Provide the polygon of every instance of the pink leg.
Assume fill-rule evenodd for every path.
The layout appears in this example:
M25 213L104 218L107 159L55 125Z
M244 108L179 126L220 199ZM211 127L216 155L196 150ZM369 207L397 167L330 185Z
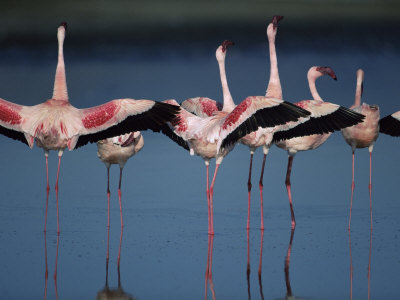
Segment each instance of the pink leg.
M206 177L207 175L206 182L206 194L207 198L208 212L208 228L212 227L211 226L210 219L211 219L210 212L210 198L209 181L209 166L207 163L206 168Z
M124 225L123 222L122 209L121 192L121 188L122 172L123 168L120 168L120 174L119 183L118 194L119 198L120 214L121 223L121 227L122 229Z
M370 226L372 232L372 226L373 228L372 221L373 221L372 218L372 152L370 152L370 166L369 183L369 189L370 207Z
M110 196L109 179L109 165L107 168L107 193L108 207L107 222L107 226L109 229L110 225Z
M210 189L210 195L209 199L210 205L210 226L211 226L209 230L209 234L214 234L213 219L213 194L215 181L217 174L219 166L219 164L216 164L216 166L213 178Z
M250 160L249 173L247 187L248 185L248 207L247 224L246 229L249 229L250 227L250 212L251 194L251 190L252 186L251 182L252 166L253 157L253 153L251 152Z
M55 190L56 190L56 194L57 212L57 231L58 235L60 233L59 224L59 208L58 193L59 189L58 187L59 177L60 167L61 159L61 155L59 155L58 165L56 181Z
M213 282L212 277L212 267L213 249L213 240L214 236L212 234L210 237L210 244L211 242L210 248L209 265L209 278L210 288L213 300L217 299L216 298Z
M106 271L107 271L106 273L108 273L108 269L109 253L109 248L110 232L110 227L108 227L107 230L107 245L106 260ZM106 275L106 283L107 281L107 274Z
M348 230L350 230L351 226L352 209L352 205L354 192L355 185L354 178L354 169L355 153L356 152L352 151L352 176L351 193L351 197L350 208L349 219Z
M369 186L370 206L370 242L369 255L368 272L368 276L367 274L368 280L368 300L370 299L370 286L371 268L371 264L372 244L372 228L373 230L372 221L372 152L370 152L370 179Z
M290 209L291 211L292 229L294 229L296 225L294 212L293 207L291 192L291 187L290 178L292 166L293 159L294 157L290 155L289 154L288 162L286 179L285 182L288 194L289 199Z
M292 228L291 231L290 241L289 244L286 257L285 260L285 265L284 269L285 273L285 279L287 291L287 296L290 297L292 296L292 292L289 275L290 262L291 250L294 236L295 228Z
M50 190L49 183L48 166L48 156L46 152L45 156L46 162L46 178L47 182L46 189L46 202L45 219L44 232L46 232L47 220L48 205L49 191Z
M263 178L265 165L266 159L266 154L264 154L263 158L262 169L259 183L260 195L260 201L261 219L261 230L264 230L264 222L263 205Z
M259 264L258 272L258 275L260 291L261 298L262 300L264 299L262 283L262 276L261 278L262 270L262 260L263 246L263 242L264 232L265 231L261 230L260 251Z

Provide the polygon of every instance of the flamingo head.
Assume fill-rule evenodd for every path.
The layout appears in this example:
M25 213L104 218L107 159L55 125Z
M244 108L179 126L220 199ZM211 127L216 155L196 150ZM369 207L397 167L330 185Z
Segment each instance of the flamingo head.
M226 55L226 50L227 52L228 47L234 45L234 42L228 40L224 40L221 45L217 48L216 55L217 60L219 61L224 59Z
M58 30L58 31L57 35L59 40L63 40L65 36L65 32L67 28L67 23L65 22L63 22L59 25Z
M324 67L316 67L316 71L320 72L323 75L327 75L334 79L334 80L338 80L337 79L336 75L331 67L326 66Z
M276 16L278 15L274 16L271 22L268 26L267 29L267 33L268 37L269 37L274 34L276 34L278 22L283 19L283 16Z

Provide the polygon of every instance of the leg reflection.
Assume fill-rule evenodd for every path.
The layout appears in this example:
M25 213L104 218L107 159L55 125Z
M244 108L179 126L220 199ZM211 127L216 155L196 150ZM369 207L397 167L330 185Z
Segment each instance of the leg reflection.
M58 256L59 242L60 236L61 235L57 234L56 248L55 265L54 275L53 275L55 291L55 298L58 299L57 279L57 272L58 260ZM44 232L44 241L45 261L45 279L44 298L46 300L47 298L47 292L48 272L47 253L47 243L46 232Z
M260 291L260 295L262 300L264 300L263 290L262 283L262 275L261 277L262 271L262 260L263 248L263 244L264 230L261 230L260 248L259 266L258 271L258 275Z
M248 295L248 299L250 300L251 298L250 280L250 251L249 234L249 229L247 229L247 268L246 275L247 279Z
M286 293L286 299L290 299L290 297L293 297L292 289L291 287L289 275L290 261L291 252L293 241L294 236L295 228L292 227L291 232L290 239L285 260L284 273L285 271L285 280L287 292Z
M212 296L212 299L215 300L216 298L213 281L212 278L212 265L213 247L213 243L214 235L208 235L208 246L207 263L205 277L205 299L207 299L208 289L208 283L209 285Z

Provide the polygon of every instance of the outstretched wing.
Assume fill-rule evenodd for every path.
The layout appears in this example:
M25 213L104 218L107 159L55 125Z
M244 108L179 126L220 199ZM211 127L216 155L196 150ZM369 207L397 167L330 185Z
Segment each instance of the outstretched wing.
M13 139L18 140L28 145L28 143L25 137L24 133L22 129L23 117L24 115L23 111L26 107L12 103L3 99L0 99L0 134L1 134Z
M184 109L181 109L178 115L172 121L165 123L160 131L180 146L189 151L189 146L187 140L187 134L186 130L188 129L186 116L192 115ZM179 107L179 104L173 99L169 99L161 102L166 103Z
M362 122L365 116L347 108L332 103L312 100L305 100L296 104L311 112L311 116L308 121L306 121L288 130L284 130L275 132L273 138L273 142L276 142L296 137L305 136L315 134L321 134L333 132Z
M193 114L202 118L208 117L213 115L214 113L222 110L222 104L216 101L206 97L196 97L194 98L190 98L185 100L181 103L181 107L187 111Z
M261 96L249 96L235 108L226 118L221 128L220 138L218 148L225 148L237 142L242 137L256 130L260 127L265 128L284 124L291 121L295 121L302 117L306 117L310 115L310 112L283 100Z
M393 136L400 136L400 111L396 112L383 118L379 121L380 130L379 131L386 134Z
M154 131L160 131L165 123L174 119L180 108L175 106L150 100L117 99L95 107L80 110L82 126L76 144L72 149L80 147L90 142L91 143L104 139L120 135L134 131L140 131L150 129Z

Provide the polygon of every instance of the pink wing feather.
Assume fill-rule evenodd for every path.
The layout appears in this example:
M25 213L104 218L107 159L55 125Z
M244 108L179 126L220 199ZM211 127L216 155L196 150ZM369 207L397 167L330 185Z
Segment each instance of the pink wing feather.
M26 107L5 100L0 98L0 133L10 138L16 139L28 145L28 143L25 137L22 127L24 120L23 114L22 110Z

